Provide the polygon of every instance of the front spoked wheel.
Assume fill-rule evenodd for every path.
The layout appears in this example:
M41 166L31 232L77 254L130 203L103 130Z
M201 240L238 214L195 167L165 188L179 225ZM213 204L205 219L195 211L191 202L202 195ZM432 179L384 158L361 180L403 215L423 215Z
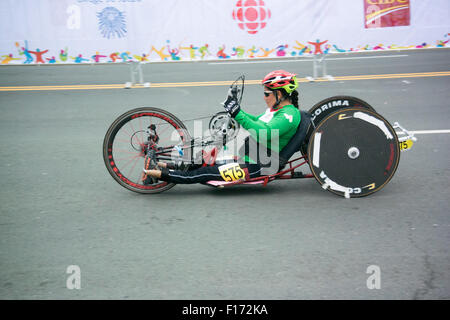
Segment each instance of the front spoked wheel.
M146 107L131 110L118 117L109 128L105 136L103 146L103 153L104 161L109 173L119 184L128 189L135 192L149 194L162 192L172 188L175 184L162 181L153 181L149 184L143 175L144 163L151 147L154 153L155 161L179 161L190 157L190 145L191 138L183 122L167 111L155 108Z

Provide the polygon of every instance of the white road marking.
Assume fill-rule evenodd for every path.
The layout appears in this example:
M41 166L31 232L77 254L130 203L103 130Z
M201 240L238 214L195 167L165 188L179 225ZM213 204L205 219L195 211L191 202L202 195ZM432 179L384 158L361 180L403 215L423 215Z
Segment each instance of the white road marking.
M262 60L240 61L233 61L215 62L211 62L207 64L214 65L222 65L235 64L268 63L277 63L300 62L310 62L315 60L312 58L299 58L301 59L289 60ZM405 57L409 56L407 55L382 55L380 56L355 57L332 58L326 58L326 61L351 60L366 59L394 58Z
M437 134L450 133L450 129L446 129L444 130L426 130L410 131L413 134Z

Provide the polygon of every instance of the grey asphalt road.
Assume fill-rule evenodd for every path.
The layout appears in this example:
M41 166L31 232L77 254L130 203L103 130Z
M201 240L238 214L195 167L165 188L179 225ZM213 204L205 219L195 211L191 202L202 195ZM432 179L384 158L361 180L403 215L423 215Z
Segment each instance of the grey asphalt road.
M115 118L129 109L141 106L153 106L165 109L182 119L189 119L219 112L227 90L226 86L98 90L24 91L0 92L0 299L369 299L450 299L450 212L449 208L450 134L420 134L412 150L402 154L397 174L386 187L372 196L359 199L345 199L323 190L314 179L274 182L266 186L244 186L221 190L198 185L178 185L165 193L154 195L140 195L124 189L111 178L103 163L102 148L104 134ZM450 129L450 77L440 76L301 83L301 105L306 111L316 102L333 95L353 95L368 102L389 121L397 121L410 130ZM251 63L225 63L209 62L150 64L143 66L145 80L156 83L198 81L232 80L243 72L247 79L260 79L271 70L282 68L306 76L312 74L312 62L306 59ZM328 73L334 76L368 75L450 71L450 50L443 49L331 56L327 65ZM82 65L76 66L1 66L0 71L0 87L11 86L126 83L130 77L128 65ZM261 89L258 85L247 85L242 108L251 113L260 113L264 108ZM72 279L68 266L79 266L81 289L69 289L66 282ZM368 284L378 274L380 288L369 289ZM377 266L380 273L372 274L371 266Z

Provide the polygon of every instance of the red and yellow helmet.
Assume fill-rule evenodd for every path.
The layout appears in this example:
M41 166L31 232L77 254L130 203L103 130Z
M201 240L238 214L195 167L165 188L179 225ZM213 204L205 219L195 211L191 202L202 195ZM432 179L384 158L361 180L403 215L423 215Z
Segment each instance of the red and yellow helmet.
M298 87L298 83L296 78L296 74L291 73L284 70L275 70L266 75L262 81L263 85L272 90L284 89L289 95Z

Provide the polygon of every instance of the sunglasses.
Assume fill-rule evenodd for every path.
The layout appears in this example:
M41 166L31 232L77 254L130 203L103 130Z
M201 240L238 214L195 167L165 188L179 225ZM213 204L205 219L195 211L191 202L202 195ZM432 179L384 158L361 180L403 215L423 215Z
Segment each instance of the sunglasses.
M265 91L263 92L265 97L267 97L274 92L270 91Z

